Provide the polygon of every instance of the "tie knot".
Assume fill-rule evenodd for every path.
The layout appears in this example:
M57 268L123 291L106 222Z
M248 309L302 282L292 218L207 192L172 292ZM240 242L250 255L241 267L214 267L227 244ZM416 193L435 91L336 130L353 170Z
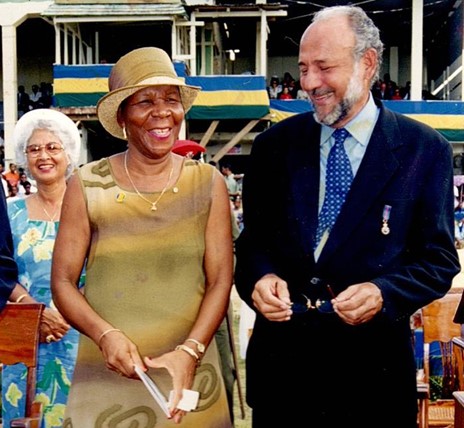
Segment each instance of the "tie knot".
M343 143L349 134L349 132L344 128L339 128L341 129L337 129L333 132L333 136L334 138L336 143Z

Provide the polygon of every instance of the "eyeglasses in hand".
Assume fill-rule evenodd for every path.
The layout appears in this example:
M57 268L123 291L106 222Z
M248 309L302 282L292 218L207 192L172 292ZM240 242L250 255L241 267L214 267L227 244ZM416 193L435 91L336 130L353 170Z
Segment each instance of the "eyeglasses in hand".
M296 298L292 299L291 309L294 314L302 314L311 310L316 310L322 313L327 314L334 313L334 309L330 299L323 299L319 298L315 300L314 304L306 295L300 293ZM336 298L336 297L331 287L327 283L327 288L332 298Z

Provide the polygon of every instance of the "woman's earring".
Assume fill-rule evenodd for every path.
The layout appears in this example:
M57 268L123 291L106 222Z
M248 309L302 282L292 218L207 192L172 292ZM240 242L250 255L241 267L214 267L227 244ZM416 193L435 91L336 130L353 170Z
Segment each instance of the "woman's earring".
M127 140L127 134L125 126L123 126L122 129L124 139Z

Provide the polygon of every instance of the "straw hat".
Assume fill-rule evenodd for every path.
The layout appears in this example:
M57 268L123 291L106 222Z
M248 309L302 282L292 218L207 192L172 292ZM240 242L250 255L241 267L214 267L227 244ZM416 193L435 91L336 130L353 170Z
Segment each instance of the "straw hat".
M121 139L125 139L122 129L117 121L117 112L122 102L140 89L157 85L173 85L179 87L183 107L185 112L190 109L200 89L199 87L186 85L184 81L177 76L172 61L164 50L152 47L146 47L133 50L119 59L112 69L108 82L110 92L101 98L97 105L97 115L104 128L112 135Z

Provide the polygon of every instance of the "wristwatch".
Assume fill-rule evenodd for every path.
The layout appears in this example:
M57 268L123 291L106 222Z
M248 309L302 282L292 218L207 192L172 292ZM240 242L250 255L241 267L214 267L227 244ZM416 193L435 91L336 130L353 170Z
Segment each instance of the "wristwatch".
M195 344L196 344L198 352L202 354L204 354L205 350L205 345L197 340L192 338L189 338L184 341L186 342L191 342Z

